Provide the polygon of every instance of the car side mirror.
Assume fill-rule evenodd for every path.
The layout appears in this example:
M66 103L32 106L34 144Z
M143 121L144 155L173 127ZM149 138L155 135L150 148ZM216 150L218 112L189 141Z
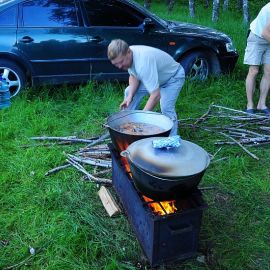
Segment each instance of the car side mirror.
M155 25L155 24L152 20L151 18L145 18L143 22L143 30L145 31L149 30L149 29L154 27Z

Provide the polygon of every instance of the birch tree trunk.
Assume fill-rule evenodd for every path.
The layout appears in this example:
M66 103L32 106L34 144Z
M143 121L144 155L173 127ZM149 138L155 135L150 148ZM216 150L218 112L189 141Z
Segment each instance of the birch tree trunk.
M189 13L191 18L194 18L195 16L195 7L194 0L189 0Z
M243 2L243 14L244 22L247 23L249 22L250 18L249 11L249 7L248 0L242 0Z
M145 0L144 2L144 6L146 9L150 9L151 4L151 0Z
M213 22L217 22L219 17L219 10L220 0L213 0L213 7L212 16L212 20Z
M208 8L209 6L209 0L205 0L205 7Z
M223 10L228 10L229 2L229 0L224 0L223 5Z

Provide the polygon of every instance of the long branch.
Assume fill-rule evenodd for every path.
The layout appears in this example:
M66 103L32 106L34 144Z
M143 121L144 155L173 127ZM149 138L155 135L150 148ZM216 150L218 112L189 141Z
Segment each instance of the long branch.
M85 168L73 159L72 158L68 158L70 159L67 159L67 162L74 167L86 175L89 181L90 180L100 184L111 184L112 182L112 180L103 178L98 178L94 176L87 171L86 172Z
M205 113L199 118L194 122L194 126L195 125L201 122L206 120L207 119L210 112L212 108L212 105L214 104L211 104L206 112L207 113Z
M79 162L91 165L103 167L107 168L111 168L112 166L112 165L111 161L107 161L99 159L83 158L79 157L69 154L67 154L67 156L78 162Z
M110 137L110 135L108 131L106 132L100 136L97 140L92 141L89 145L86 146L89 147L93 146L102 142L108 138Z
M92 139L85 139L77 138L76 136L64 137L50 137L45 136L41 137L30 137L30 139L35 140L50 140L63 141L74 142L87 143L91 143L96 140L94 139L96 138Z
M211 105L212 107L217 108L223 109L235 112L244 114L250 116L251 116L251 114L246 112L234 109L233 109L226 107L218 105L213 105L215 104ZM256 114L252 114L252 117L257 118L264 119L267 117L265 116L258 115Z
M234 142L239 146L249 155L253 158L257 160L259 160L259 158L248 150L240 143L230 136L222 132L220 132L218 133L228 138Z
M68 164L65 164L54 168L50 170L46 173L45 172L45 176L47 176L54 173L66 168L70 167L72 165Z

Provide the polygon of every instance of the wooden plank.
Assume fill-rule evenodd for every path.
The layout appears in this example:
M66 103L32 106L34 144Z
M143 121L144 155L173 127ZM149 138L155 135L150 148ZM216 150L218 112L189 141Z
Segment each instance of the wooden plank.
M107 188L103 186L101 186L100 191L99 189L98 194L100 198L105 209L110 217L116 216L117 215L121 213L121 209L120 208L117 204Z

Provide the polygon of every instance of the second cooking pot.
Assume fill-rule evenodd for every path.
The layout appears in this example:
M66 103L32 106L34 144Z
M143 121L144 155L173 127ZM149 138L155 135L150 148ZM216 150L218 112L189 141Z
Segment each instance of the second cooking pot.
M189 193L196 188L210 162L209 154L201 147L191 142L184 140L181 141L181 145L179 147L171 148L165 148L157 149L153 147L153 140L161 139L164 137L156 137L154 138L148 138L137 141L129 145L126 150L121 153L121 155L127 158L136 187L144 194L154 199L169 199L184 195Z
M111 139L113 144L116 149L120 152L124 150L132 143L138 140L145 138L157 136L169 136L171 130L173 126L173 121L166 116L160 113L150 111L134 110L124 110L113 114L107 118L106 126L108 127ZM131 133L125 132L125 129L120 128L128 124L132 127L132 124L144 125L147 129L145 133L141 132L137 132ZM149 125L149 128L146 126Z

